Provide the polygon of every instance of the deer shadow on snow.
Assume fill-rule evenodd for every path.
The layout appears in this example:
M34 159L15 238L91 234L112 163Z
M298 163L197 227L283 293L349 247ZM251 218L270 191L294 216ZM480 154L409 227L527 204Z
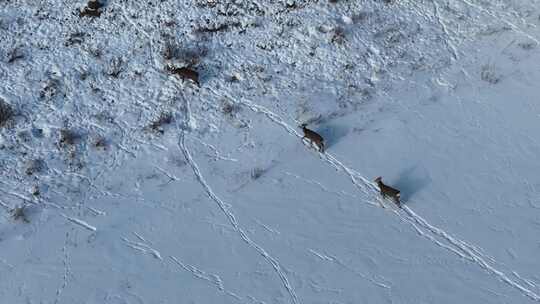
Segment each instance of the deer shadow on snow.
M345 126L334 124L325 124L316 130L324 139L325 150L333 146L349 133L349 129Z
M431 179L425 169L419 169L418 165L414 165L407 168L401 171L394 185L398 189L400 190L402 202L407 202L418 192L424 188L431 183Z

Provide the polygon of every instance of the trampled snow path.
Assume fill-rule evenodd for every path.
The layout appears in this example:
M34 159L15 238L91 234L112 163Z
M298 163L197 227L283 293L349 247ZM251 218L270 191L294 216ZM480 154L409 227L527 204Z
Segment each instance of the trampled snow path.
M43 204L44 206L56 208L54 209L59 210L72 210L81 206L81 204L78 206L61 206L57 204L48 201L40 197L36 203L33 198L11 191L7 191L0 188L0 192L2 192L6 194L17 198L24 202L35 205ZM97 228L89 224L85 221L77 218L68 216L63 213L59 214L68 221L77 225L93 232L97 231ZM105 213L89 206L87 206L87 210L88 209L97 215L104 215ZM0 201L0 206L4 207L8 211L13 210L14 206L10 206L7 204Z
M227 218L229 222L244 242L254 249L268 261L275 270L291 298L292 303L296 304L300 303L292 286L289 281L278 260L269 254L266 250L250 239L244 229L240 226L233 213L231 212L230 207L217 196L203 176L197 164L191 154L185 143L185 131L180 128L178 120L177 121L177 129L179 133L178 145L179 149L183 154L187 162L192 169L197 179L207 194L218 206Z
M488 260L492 260L496 263L492 258L480 252L477 248L439 228L431 224L407 206L402 207L405 212L392 211L402 220L410 224L419 233L440 247L476 264L489 273L533 300L540 302L540 295L508 277L505 273L499 270L489 263ZM362 193L367 195L371 199L375 199L378 194L378 190L375 184L364 177L358 172L345 165L327 152L323 153L319 153L320 158L338 171L345 172L351 180L351 181ZM282 127L291 135L302 138L301 134L288 124L277 114L264 107L245 99L240 99L239 103L256 113L264 114L270 121ZM427 235L419 230L418 225L429 231L433 236ZM444 245L433 237L436 236L445 240L450 245ZM363 200L364 203L374 206L380 205L370 200ZM226 95L227 98L234 99ZM358 180L362 181L359 184Z
M238 300L242 300L242 298L234 293L225 289L222 279L218 275L214 274L209 274L191 265L187 265L174 256L170 256L171 260L177 265L183 269L189 272L194 276L199 279L206 281L215 286L222 292L228 295L233 297Z
M333 255L329 255L320 253L312 249L309 249L309 252L313 254L319 258L324 261L333 262L345 269L366 280L374 284L379 287L387 289L391 288L389 285L379 282L356 270L347 265L335 256Z
M509 285L517 289L535 301L540 301L540 296L524 286L509 278L506 274L489 264L481 254L475 250L469 245L462 241L450 235L441 229L433 226L421 217L415 213L408 207L404 206L403 208L411 218L434 234L442 237L450 243L460 249L465 255L459 255L475 263L490 273L494 275Z
M218 290L225 294L230 296L238 300L242 300L242 298L233 292L226 289L220 275L208 273L192 265L187 264L183 262L178 258L176 256L170 255L170 259L178 266L184 270L192 274L195 278L203 280L218 288ZM132 232L141 242L132 241L125 237L121 237L127 247L131 248L140 252L151 256L156 259L158 263L163 263L164 261L161 255L160 251L150 246L151 243L142 236L136 232Z
M62 261L64 268L64 272L63 274L61 286L57 289L56 294L55 302L54 303L56 304L60 302L62 292L65 290L69 283L69 278L71 275L70 262L70 258L69 254L68 249L69 232L66 232L65 240L64 245L62 248L63 257Z

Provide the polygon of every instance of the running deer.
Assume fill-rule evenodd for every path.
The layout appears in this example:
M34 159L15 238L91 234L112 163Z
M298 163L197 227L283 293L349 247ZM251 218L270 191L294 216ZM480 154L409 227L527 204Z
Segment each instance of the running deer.
M314 131L307 128L306 129L307 124L303 123L301 126L304 133L302 140L306 138L313 144L315 144L320 152L324 153L324 140L322 136Z
M380 194L384 197L382 198L390 197L392 198L399 208L401 208L400 195L400 191L396 189L384 184L381 177L377 177L375 180L376 184L377 183L380 190Z

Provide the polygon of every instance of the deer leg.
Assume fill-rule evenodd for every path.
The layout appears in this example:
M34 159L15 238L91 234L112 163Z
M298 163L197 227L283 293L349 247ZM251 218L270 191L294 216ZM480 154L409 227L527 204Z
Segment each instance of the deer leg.
M308 143L312 148L314 144L314 142L312 140L304 136L303 139L307 139Z

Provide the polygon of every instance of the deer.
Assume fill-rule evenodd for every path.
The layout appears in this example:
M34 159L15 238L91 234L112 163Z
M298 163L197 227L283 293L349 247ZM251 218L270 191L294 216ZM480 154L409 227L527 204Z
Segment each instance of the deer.
M400 191L396 189L384 184L382 181L382 177L377 177L374 181L377 183L380 190L380 194L381 194L383 198L389 197L392 198L398 207L401 208L400 195Z
M191 68L187 67L183 67L179 68L171 65L168 65L166 68L170 73L175 74L181 77L181 78L184 82L187 78L188 79L192 81L199 87L200 87L199 77L199 73L195 70Z
M324 140L322 136L314 131L307 128L305 123L300 126L304 132L304 136L302 138L303 141L306 137L313 145L314 143L317 147L319 152L324 153L324 148L325 150L324 144Z

